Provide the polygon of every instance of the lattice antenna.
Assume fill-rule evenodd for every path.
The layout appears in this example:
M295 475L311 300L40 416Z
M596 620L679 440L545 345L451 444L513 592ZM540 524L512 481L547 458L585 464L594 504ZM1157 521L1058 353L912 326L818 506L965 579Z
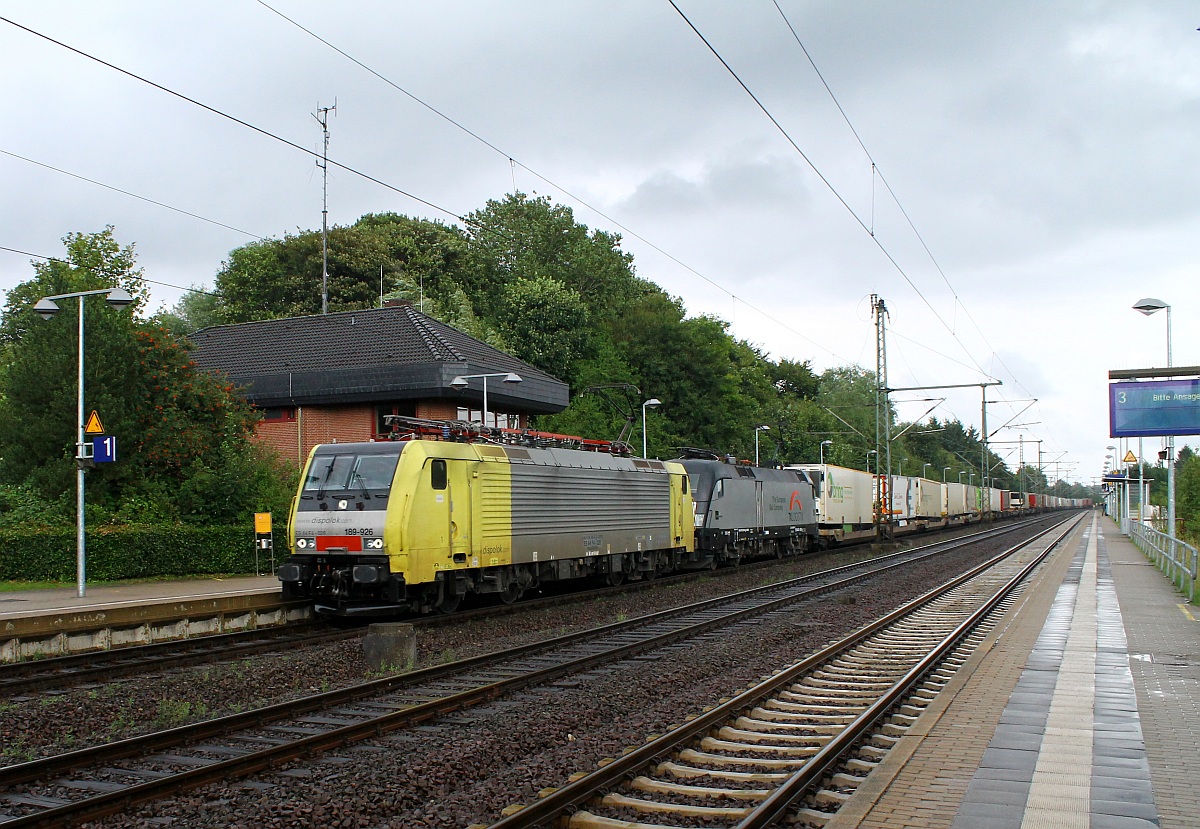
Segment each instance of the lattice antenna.
M322 314L328 314L328 190L327 186L328 176L328 165L327 161L329 141L328 116L330 112L336 112L336 98L334 105L327 107L322 107L318 104L314 117L321 126L323 135L323 149L321 159L316 162L318 167L322 169L323 175L322 239Z

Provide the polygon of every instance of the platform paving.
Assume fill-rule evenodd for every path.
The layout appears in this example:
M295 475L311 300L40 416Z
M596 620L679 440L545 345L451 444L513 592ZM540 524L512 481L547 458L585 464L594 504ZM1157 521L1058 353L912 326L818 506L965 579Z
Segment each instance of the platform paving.
M273 574L262 576L208 577L184 580L87 585L84 597L78 597L76 588L49 588L7 592L0 592L0 622L7 618L17 618L44 613L97 610L103 608L132 605L157 604L233 595L280 592L280 584L277 577Z
M1200 616L1109 520L1097 514L1073 533L980 648L827 828L941 829L1039 829L1043 827L1093 827L1097 829L1200 828L1200 805L1194 768L1200 745Z

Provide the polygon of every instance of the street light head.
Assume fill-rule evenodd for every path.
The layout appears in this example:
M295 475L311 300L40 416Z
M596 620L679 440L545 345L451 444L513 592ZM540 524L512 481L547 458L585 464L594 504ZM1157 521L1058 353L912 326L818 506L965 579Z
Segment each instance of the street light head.
M831 440L825 440L821 442L822 447L823 446L833 445L833 441Z
M457 376L450 381L449 385L454 388L461 389L468 386L468 380L462 376Z
M769 431L771 426L767 425L758 425L760 426L756 426L756 431Z
M107 294L106 301L114 307L120 309L126 307L134 302L134 297L122 288L115 288Z
M34 309L43 319L48 320L54 317L60 310L59 306L52 300L44 298L35 303Z
M503 382L508 383L518 383L522 382L522 378L518 375L516 373L510 372L503 378Z
M657 398L652 398L645 401L643 404L644 407L655 407L661 405L662 401Z
M1170 309L1169 305L1161 300L1154 298L1144 298L1137 301L1133 308L1146 315L1150 315L1165 308Z

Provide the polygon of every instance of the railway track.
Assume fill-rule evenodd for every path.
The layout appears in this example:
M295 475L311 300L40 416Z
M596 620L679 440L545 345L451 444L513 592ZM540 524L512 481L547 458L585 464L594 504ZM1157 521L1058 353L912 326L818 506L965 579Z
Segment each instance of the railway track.
M961 666L1011 604L1038 565L1082 520L1077 518L1039 534L1054 536L1042 551L1022 556L1028 541L952 580L849 636L717 706L695 714L687 723L603 764L594 772L576 775L566 787L543 791L539 801L514 807L489 829L528 829L555 826L583 829L666 829L690 825L758 829L777 824L822 827Z
M939 555L964 543L960 540L906 551L726 597L498 653L363 684L249 712L0 769L0 813L5 813L9 826L59 826L102 817L141 803L219 780L246 776L296 757L309 755L426 721L489 700L514 689L542 683L691 638L700 637L736 623L910 564L914 560ZM976 540L1015 530L1008 527L973 536Z
M191 666L226 662L297 647L306 647L362 636L362 627L332 629L327 622L305 622L278 628L265 628L214 634L56 656L0 663L0 699L11 699L38 693L58 693L67 688L83 684L109 682L115 679ZM581 591L559 592L507 605L501 604L465 609L449 616L418 617L405 619L419 628L428 628L497 617L586 601L710 577L706 570L664 576L652 581L641 581ZM783 560L761 560L740 565L741 572L774 567L799 560L791 558ZM1004 529L1016 530L1021 524L1005 525Z

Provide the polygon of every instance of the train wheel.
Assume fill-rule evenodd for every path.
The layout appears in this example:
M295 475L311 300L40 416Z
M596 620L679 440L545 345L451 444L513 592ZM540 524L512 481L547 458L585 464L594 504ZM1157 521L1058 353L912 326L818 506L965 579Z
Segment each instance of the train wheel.
M458 608L462 597L456 594L442 597L436 604L434 609L441 614L449 614L455 612Z
M507 605L511 605L521 598L524 591L522 586L516 580L510 580L504 589L499 594L501 601Z
M606 583L611 586L618 586L624 582L624 573L621 569L615 571L611 571L607 574Z

